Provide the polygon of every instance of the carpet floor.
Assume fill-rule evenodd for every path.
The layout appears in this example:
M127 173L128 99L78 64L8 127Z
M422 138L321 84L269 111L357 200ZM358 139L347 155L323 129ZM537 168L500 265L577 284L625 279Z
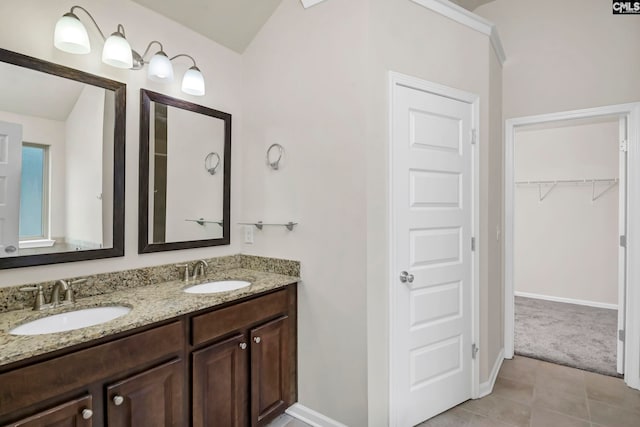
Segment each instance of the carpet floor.
M617 333L617 310L600 308L521 297L515 297L515 353L520 355L594 372L612 376L619 376L616 371Z

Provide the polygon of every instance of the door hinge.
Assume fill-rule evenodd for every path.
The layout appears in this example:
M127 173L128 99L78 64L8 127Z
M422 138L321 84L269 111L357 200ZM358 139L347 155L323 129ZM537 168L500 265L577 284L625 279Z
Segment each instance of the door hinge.
M618 337L619 341L625 342L625 331L623 330L618 330Z
M628 150L628 142L625 138L624 140L621 140L620 143L619 148L620 146L620 151L625 152L629 151Z
M471 251L475 251L475 237L472 237L471 240Z
M472 349L472 359L476 359L478 351L479 351L479 347L474 343L472 345L471 351Z
M626 249L626 235L622 235L620 236L619 237L619 243L620 247L625 247Z
M471 132L471 144L474 145L477 143L477 131L476 129L472 129Z

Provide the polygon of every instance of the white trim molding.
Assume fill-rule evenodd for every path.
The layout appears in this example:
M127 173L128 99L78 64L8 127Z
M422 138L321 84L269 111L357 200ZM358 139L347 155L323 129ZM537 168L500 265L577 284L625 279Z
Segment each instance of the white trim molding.
M492 393L500 370L504 360L504 349L501 349L495 361L491 372L488 380L480 384L479 393L478 399L486 396Z
M306 9L310 7L325 1L326 0L301 0L301 2L304 8Z
M626 212L626 275L625 292L619 293L627 297L617 305L625 308L624 328L625 332L624 353L624 381L628 386L640 390L640 263L631 261L640 259L640 222L633 220L640 217L640 102L607 106L508 119L505 124L504 190L505 188L504 215L505 224L504 237L505 241L504 272L505 281L504 288L504 350L506 358L511 359L514 353L514 330L515 326L514 303L514 175L514 142L516 128L528 125L547 123L565 120L616 116L625 119L627 124L627 174L626 181L627 189Z
M284 412L290 416L315 427L347 427L346 425L334 420L299 403L295 403Z
M594 307L599 308L612 309L617 310L618 306L617 304L605 303L594 301L569 298L553 296L531 293L525 292L514 291L514 295L517 296L543 300L556 302L573 304Z
M479 32L488 36L495 53L501 65L506 61L506 55L497 29L495 24L468 10L448 0L410 0L415 3L442 15L452 20Z

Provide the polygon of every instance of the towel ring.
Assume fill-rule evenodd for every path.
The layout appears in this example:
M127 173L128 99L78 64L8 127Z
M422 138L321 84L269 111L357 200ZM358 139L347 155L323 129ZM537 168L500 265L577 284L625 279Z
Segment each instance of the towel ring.
M266 158L266 162L269 167L274 170L278 170L279 168L279 164L283 156L284 152L284 148L279 144L275 143L270 146L267 151ZM275 148L279 149L278 150L278 156L276 160L272 162L270 158L271 151Z
M205 166L205 169L209 174L214 175L219 167L221 160L220 161L220 157L216 152L212 152L206 155L204 162ZM214 164L214 158L216 159Z

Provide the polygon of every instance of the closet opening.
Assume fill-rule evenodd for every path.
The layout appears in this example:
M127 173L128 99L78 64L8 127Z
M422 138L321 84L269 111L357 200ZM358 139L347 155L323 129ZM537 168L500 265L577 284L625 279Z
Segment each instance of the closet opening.
M617 327L603 333L611 355L611 340L615 341L615 372L612 368L611 357L603 365L609 375L624 376L624 381L629 387L640 390L640 263L632 261L640 258L640 223L634 219L640 218L640 102L507 119L505 124L504 192L504 354L507 359L515 357L516 291L521 297L562 304L559 308L584 308L616 310ZM527 134L566 133L573 128L581 128L583 136L573 143L557 135L552 137L560 141L546 148L555 150L553 155L532 152L516 172L516 153L518 144L526 144ZM578 354L587 354L587 358L595 357L593 345L585 341L568 348L564 344L568 338L553 342L550 346L559 349L565 360L553 360L557 363L577 366ZM547 244L545 251L532 252L516 260L516 243L519 232L539 241L545 235L555 238L555 244ZM615 137L612 142L602 143L600 155L589 153L584 142L599 134L605 136L605 127ZM521 289L520 270L531 274L543 288L528 292ZM611 303L611 286L606 292L592 283L595 278L603 282L606 273L607 280L617 282L617 299ZM538 214L527 222L517 222L516 193L519 201L524 200L525 218ZM569 163L580 161L582 176L570 175ZM584 294L558 293L570 282ZM563 200L567 206L560 205L555 218L540 209L550 209ZM541 169L522 169L536 155ZM596 218L602 230L578 226ZM540 324L551 322L551 316L538 315ZM572 203L581 203L583 208L570 214ZM601 203L618 199L618 204L606 208ZM547 216L555 221L533 226ZM548 335L563 331L559 323ZM601 371L590 366L579 365L583 369ZM617 174L613 163L617 155L618 162ZM597 240L598 235L606 236L606 242ZM550 143L546 142L539 143L539 149ZM617 270L612 265L612 259L616 260ZM570 265L573 269L571 273L565 272ZM578 316L565 314L566 319ZM522 241L517 250L522 253ZM558 219L565 221L559 227Z
M626 117L614 114L610 115L552 121L518 126L513 133L513 244L514 350L515 354L617 377L623 373L623 348L618 348L619 330L624 331L625 254L619 237L625 235L625 173L626 159L620 143L626 139Z

